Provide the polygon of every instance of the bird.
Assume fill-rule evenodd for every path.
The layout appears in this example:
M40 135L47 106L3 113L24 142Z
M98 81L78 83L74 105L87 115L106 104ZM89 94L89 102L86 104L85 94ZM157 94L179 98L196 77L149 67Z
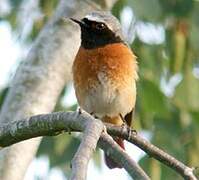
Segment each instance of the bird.
M122 33L122 29L118 19L108 11L92 11L81 19L73 18L69 18L80 26L81 34L81 44L74 60L72 69L75 92L79 106L84 110L89 113L102 120L103 122L110 123L117 126L122 126L125 122L130 128L132 121L132 116L136 101L136 82L138 78L138 67L136 57L126 42ZM117 168L122 168L122 166L114 161L106 152L105 154L105 162L110 169ZM123 139L114 137L114 139L121 148L125 150Z

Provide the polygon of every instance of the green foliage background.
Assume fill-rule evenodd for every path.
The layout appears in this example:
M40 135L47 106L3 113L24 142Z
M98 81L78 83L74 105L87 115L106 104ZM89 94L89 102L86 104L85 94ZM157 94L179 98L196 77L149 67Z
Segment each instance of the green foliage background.
M165 34L165 40L160 44L144 42L139 36L134 27L135 33L135 39L130 45L138 58L139 68L139 75L137 103L135 115L135 119L133 125L136 130L146 130L152 134L151 142L160 147L183 162L191 167L195 167L199 166L199 93L199 74L193 72L199 72L199 1L194 0L119 0L112 9L112 13L120 19L120 14L126 7L130 7L134 13L135 19L134 26L141 22L145 24L156 25L163 27ZM66 175L70 167L70 161L79 143L79 139L75 136L66 134L53 138L44 138L38 151L37 156L46 155L49 157L51 167L60 167ZM34 21L30 34L21 42L29 45L34 41L44 24L53 13L58 1L56 0L39 0L39 8L43 15L41 18ZM150 157L146 156L139 161L142 166L154 180L181 179L176 173ZM20 10L20 7L23 1L19 0L11 0L10 3L12 10L8 14L0 16L0 21L8 21L12 27L13 33L20 34L21 28L17 20L17 16ZM61 102L64 96L67 92L67 86L61 95L56 107L54 111L63 110L74 110L77 106L65 107ZM165 85L168 89L170 82L176 77L180 77L170 94L165 93ZM0 91L0 105L2 105L9 87L6 87ZM94 157L97 166L101 168L100 155L97 150ZM165 84L163 87L163 80Z

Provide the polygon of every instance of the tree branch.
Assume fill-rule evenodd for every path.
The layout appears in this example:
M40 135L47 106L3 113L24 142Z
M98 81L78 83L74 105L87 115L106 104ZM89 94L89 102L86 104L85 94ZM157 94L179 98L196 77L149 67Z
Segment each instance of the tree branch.
M72 171L71 180L85 180L86 178L87 171L88 167L88 163L91 157L94 150L96 149L97 143L104 128L104 126L102 122L98 120L94 120L94 119L87 115L87 113L84 113L83 116L86 116L85 119L80 120L79 118L78 123L80 123L82 127L81 128L83 131L83 135L80 146L79 147L72 161Z
M42 136L49 136L56 135L63 132L80 131L84 131L83 139L79 148L76 154L73 159L72 164L72 174L71 179L86 179L86 173L88 162L91 156L94 149L104 126L102 122L93 118L93 117L84 111L81 115L76 112L58 112L56 113L41 115L33 116L29 118L18 121L13 122L0 127L0 146L5 147L21 141L35 137ZM113 139L109 137L107 141L107 136L101 136L102 139L100 141L103 149L112 149L110 155L113 159L118 159L117 155L120 153L120 159L116 160L123 165L127 172L135 179L141 179L146 180L147 176L139 166L135 164L125 152L115 143ZM108 146L109 144L113 145L112 148ZM114 151L116 148L116 154Z
M109 154L114 160L115 161L119 164L121 164L133 178L133 179L138 180L148 180L150 179L146 174L134 160L115 142L111 136L106 133L102 133L102 134L99 140L98 144L103 150Z
M42 136L48 136L57 135L58 133L62 133L62 131L68 132L75 131L83 131L86 129L84 137L89 134L89 138L91 137L95 139L96 141L93 140L92 146L90 150L88 155L87 160L88 161L91 155L93 149L96 145L96 142L99 137L99 133L101 132L101 123L97 124L92 124L86 125L86 122L93 122L98 121L88 114L84 112L80 115L76 112L58 112L50 114L33 116L24 120L16 121L10 123L0 127L0 146L5 147L21 141L35 137ZM186 179L193 180L197 180L193 172L193 168L188 167L181 162L147 141L141 137L136 133L132 133L129 138L129 131L123 127L114 126L110 124L106 124L107 130L111 135L120 137L125 139L139 147L149 155L160 161L169 167L173 169ZM127 171L132 174L132 168L129 167L129 165L133 166L132 160L129 160L129 155L124 155L121 151L117 149L116 145L112 141L111 147L114 147L115 153L111 150L112 157L122 164ZM103 143L109 143L109 139L102 134L100 138L99 144L103 149L108 150L106 146L103 146ZM122 154L123 158L118 161L118 151ZM94 135L90 131L93 127L93 125L95 130L91 130L97 133ZM134 166L134 171L138 171L139 173L139 168ZM90 142L90 139L85 143ZM134 174L136 178L138 176ZM98 126L100 127L98 130ZM73 166L76 167L76 165Z
M197 180L193 172L195 168L191 168L187 166L159 148L144 139L136 133L134 132L132 132L130 138L129 135L129 130L126 128L116 126L110 125L112 124L107 124L108 128L107 129L109 134L123 138L139 147L141 149L145 152L150 156L153 157L169 167L177 172L183 177L188 180Z

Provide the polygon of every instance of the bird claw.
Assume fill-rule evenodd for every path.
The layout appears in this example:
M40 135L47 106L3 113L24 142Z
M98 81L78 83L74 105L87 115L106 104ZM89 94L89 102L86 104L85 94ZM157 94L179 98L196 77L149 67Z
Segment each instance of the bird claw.
M131 129L131 131L133 135L137 135L138 134L136 130L135 129Z
M78 113L80 116L83 112L83 111L80 106L78 109Z
M130 127L129 127L128 131L129 129L128 134L128 138L127 138L129 141L132 135L135 136L137 135L137 131L135 129L131 129Z
M106 134L107 134L107 129L105 125L104 124L103 131L102 132Z
M132 133L131 128L129 127L127 127L128 134L127 139L130 140Z
M122 125L122 131L128 130L127 131L127 135L128 133L127 140L131 140L130 139L132 135L137 135L137 131L134 129L132 129L124 123Z

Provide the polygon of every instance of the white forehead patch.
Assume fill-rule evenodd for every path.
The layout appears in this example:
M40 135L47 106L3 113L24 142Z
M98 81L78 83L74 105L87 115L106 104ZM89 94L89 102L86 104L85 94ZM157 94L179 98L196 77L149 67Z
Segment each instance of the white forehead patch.
M104 23L104 20L98 16L94 16L89 14L90 15L87 15L84 17L91 21L102 22Z
M103 18L98 17L100 16L95 16L91 14L87 15L84 17L91 21L95 21L101 23L105 23L110 30L112 31L112 27L108 24L106 24L108 23L104 21Z

